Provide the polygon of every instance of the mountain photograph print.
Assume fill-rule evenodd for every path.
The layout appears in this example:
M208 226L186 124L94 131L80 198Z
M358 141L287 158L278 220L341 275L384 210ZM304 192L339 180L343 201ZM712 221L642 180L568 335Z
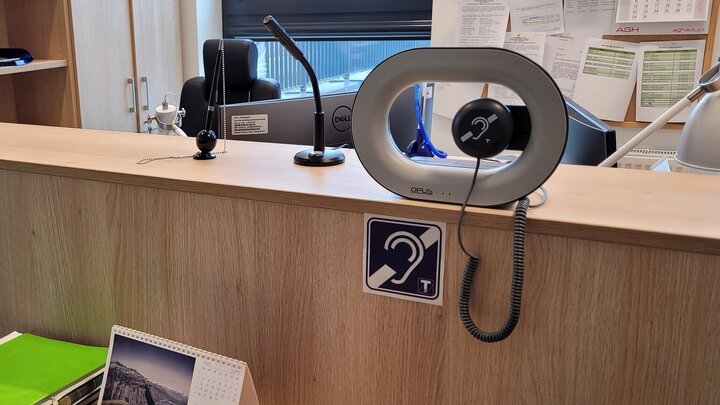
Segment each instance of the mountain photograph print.
M102 405L187 405L190 391L195 362L195 358L167 349L115 334L112 346L112 352L103 392Z

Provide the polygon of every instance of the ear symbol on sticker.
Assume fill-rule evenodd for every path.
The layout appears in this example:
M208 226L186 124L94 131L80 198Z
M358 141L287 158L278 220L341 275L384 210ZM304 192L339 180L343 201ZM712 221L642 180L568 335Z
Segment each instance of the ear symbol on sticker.
M409 246L411 250L411 253L408 261L412 263L401 279L391 279L390 281L395 284L403 284L414 270L423 261L425 248L421 240L417 236L405 231L398 231L389 236L386 240L384 246L385 250L395 249L398 244L405 244Z

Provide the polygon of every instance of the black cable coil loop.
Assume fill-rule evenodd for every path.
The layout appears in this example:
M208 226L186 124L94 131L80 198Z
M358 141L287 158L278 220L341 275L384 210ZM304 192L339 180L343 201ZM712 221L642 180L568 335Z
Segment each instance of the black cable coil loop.
M486 332L479 329L471 318L469 304L473 281L479 265L479 258L470 256L467 262L463 276L461 285L459 305L461 321L470 334L478 340L488 343L492 343L502 341L512 333L518 322L520 317L524 271L524 260L527 214L529 200L526 196L519 200L515 210L513 244L513 272L510 295L510 303L507 317L502 327L496 331Z

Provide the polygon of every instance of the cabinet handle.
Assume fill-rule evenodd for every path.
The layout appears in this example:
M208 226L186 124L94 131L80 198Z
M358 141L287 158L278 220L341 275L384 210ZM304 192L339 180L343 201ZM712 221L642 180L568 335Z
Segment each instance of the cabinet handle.
M145 86L145 93L146 97L145 99L145 103L142 107L143 111L149 111L149 82L148 77L144 76L142 78L141 76L141 81Z
M127 84L130 85L131 95L131 105L129 108L129 113L135 113L136 111L136 101L135 86L135 82L134 78L131 78L127 79Z

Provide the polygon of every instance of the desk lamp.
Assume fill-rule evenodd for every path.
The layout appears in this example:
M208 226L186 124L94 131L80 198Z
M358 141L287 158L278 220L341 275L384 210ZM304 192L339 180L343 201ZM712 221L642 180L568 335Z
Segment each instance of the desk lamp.
M676 160L683 164L700 169L720 171L720 139L711 132L717 128L720 123L720 105L712 100L717 99L720 93L710 94L720 90L720 62L711 68L698 79L698 86L689 93L614 153L597 166L602 167L608 167L613 165L641 142L660 128L681 111L706 94L709 94L696 107L690 115L683 131L679 146Z

